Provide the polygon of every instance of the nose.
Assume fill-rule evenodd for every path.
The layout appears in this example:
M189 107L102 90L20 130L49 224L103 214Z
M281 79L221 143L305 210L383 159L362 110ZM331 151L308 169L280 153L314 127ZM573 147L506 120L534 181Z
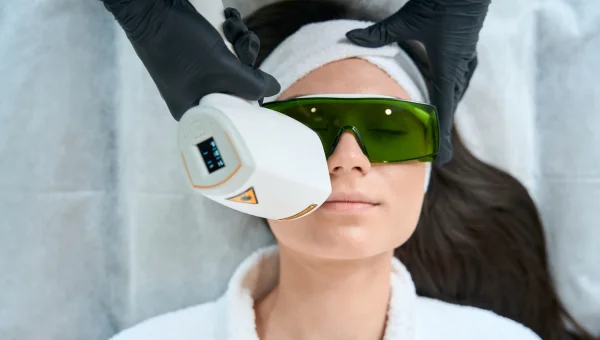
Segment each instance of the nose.
M340 138L337 145L328 160L329 173L333 175L338 175L350 173L356 171L365 176L371 170L371 164L367 157L366 157L353 134L349 132L344 132Z

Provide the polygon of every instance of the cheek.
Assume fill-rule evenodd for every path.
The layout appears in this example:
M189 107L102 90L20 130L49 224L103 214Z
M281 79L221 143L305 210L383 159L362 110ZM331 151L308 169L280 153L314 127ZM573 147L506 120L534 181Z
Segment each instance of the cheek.
M409 164L387 165L382 168L382 178L384 178L387 185L381 189L385 192L387 221L390 225L391 230L398 242L402 243L408 239L414 231L419 219L425 194L426 167L424 163Z
M392 200L397 199L412 199L416 201L422 201L425 191L426 168L425 163L413 163L409 164L390 165L382 167L383 173L382 177L384 177L387 185L385 187L393 196Z
M284 245L288 248L293 249L301 253L313 254L318 255L318 251L314 251L320 247L320 243L325 241L323 238L323 234L325 234L320 226L324 223L317 217L319 211L316 211L309 215L299 219L290 221L283 221L269 220L268 223L271 230L280 245Z

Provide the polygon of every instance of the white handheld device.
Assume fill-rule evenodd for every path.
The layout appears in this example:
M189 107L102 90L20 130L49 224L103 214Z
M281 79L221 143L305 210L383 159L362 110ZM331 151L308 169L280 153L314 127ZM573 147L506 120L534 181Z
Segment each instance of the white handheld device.
M215 93L202 98L199 105L187 111L180 120L178 126L178 143L187 175L193 187L206 197L238 211L260 217L278 220L290 220L306 216L320 206L331 194L331 186L327 162L321 141L315 132L293 119L279 113L230 95ZM196 8L223 36L224 8L221 0L197 0L192 2Z

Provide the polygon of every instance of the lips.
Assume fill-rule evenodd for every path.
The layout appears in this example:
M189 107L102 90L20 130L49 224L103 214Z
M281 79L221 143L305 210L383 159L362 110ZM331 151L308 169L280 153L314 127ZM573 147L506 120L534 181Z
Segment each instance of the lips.
M343 203L350 204L354 203L357 204L378 205L379 203L375 200L361 193L356 192L354 193L333 193L328 199L325 203Z

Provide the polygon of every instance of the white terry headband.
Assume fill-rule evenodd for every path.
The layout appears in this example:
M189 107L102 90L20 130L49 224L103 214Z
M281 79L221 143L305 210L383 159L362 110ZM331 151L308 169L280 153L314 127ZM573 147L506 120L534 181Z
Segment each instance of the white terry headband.
M413 101L424 102L429 101L426 83L415 63L396 43L379 48L368 48L355 45L348 40L345 35L349 30L368 27L374 23L354 20L334 20L324 22L309 24L304 26L285 40L265 59L260 68L275 77L281 85L281 94L292 85L315 69L335 61L351 58L357 58L365 60L377 66L384 71L404 89ZM277 99L278 95L263 99L266 103Z
M346 33L351 30L370 26L374 22L342 19L310 24L304 26L279 44L263 62L260 69L276 78L281 86L281 94L299 80L313 71L329 63L350 58L358 58L369 62L383 70L404 89L412 101L429 103L429 97L425 80L413 60L397 45L393 44L378 48L368 48L359 46L352 43L346 38ZM427 190L431 164L427 163L426 179L425 184ZM265 103L277 100L280 94L263 99Z

